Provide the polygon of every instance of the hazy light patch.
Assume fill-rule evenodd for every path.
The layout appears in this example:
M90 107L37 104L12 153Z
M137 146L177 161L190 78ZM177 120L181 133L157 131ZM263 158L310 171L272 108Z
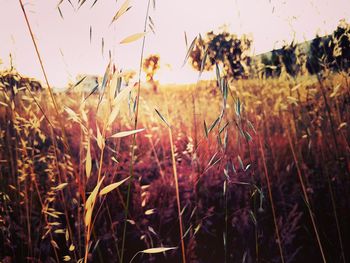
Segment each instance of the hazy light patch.
M171 70L160 70L158 74L158 78L161 84L174 84L176 83L183 84L195 83L198 79L199 72L192 71L194 70L188 66L187 66L183 68L179 68ZM205 72L203 77L207 76Z
M203 35L210 30L216 31L224 24L234 33L241 34L245 33L253 36L253 52L257 54L282 46L285 41L290 42L294 37L298 42L313 38L317 32L321 35L333 32L341 18L350 19L350 0L327 0L319 1L291 0L287 1L273 0L222 0L218 1L206 0L180 0L176 1L164 0L156 0L156 10L151 9L150 14L155 24L156 35L149 31L146 39L145 54L160 54L162 65L170 64L172 69L162 68L155 77L164 83L185 83L197 81L198 75L189 65L181 68L186 51L183 31L186 31L189 43L199 32ZM51 84L61 88L69 81L74 83L76 74L97 74L102 75L109 61L109 50L118 68L127 69L136 69L140 66L141 41L125 45L118 44L122 39L132 34L143 31L147 1L133 1L131 10L110 26L111 20L123 1L101 0L91 9L89 0L80 10L74 10L66 0L61 6L64 18L60 17L56 7L58 1L34 0L27 1L25 6L38 43ZM0 57L7 67L9 63L9 54L13 54L13 62L19 72L42 80L43 78L37 59L18 1L10 0L0 0L0 24L2 25ZM92 29L92 38L90 44L90 25ZM102 38L105 42L102 49Z

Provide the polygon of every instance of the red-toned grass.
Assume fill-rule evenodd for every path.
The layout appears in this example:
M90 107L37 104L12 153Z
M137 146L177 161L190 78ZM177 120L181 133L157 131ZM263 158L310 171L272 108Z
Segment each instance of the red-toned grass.
M315 220L326 260L340 262L350 257L349 251L341 251L350 244L349 212L349 118L349 96L344 92L331 96L336 83L346 86L338 76L334 75L323 82L330 107L326 109L317 80L310 78L301 81L300 87L292 93L296 101L289 97L289 82L285 80L257 81L240 81L231 83L226 112L220 123L206 137L203 125L204 119L209 126L220 114L221 99L215 83L202 83L198 86L161 87L156 95L149 91L144 91L140 101L139 128L147 128L136 136L136 146L125 240L124 261L128 262L138 251L154 247L179 247L162 254L143 254L135 258L133 262L181 262L181 243L183 239L187 262L251 262L257 258L259 262L280 262L282 249L285 262L317 262L322 260L309 215L309 208ZM18 93L12 101L1 91L0 208L0 260L47 262L83 258L88 244L87 262L117 262L121 253L127 191L127 184L121 186L102 198L97 198L93 215L94 222L88 242L85 246L84 206L99 177L105 176L102 187L129 177L131 137L113 139L109 136L120 131L133 130L134 122L126 103L110 129L105 129L106 145L103 156L96 140L96 123L102 128L109 109L104 102L96 114L97 97L91 96L82 108L80 93L56 94L57 105L70 107L76 113L80 123L65 111L61 110L70 151L64 148L59 126L45 91L34 95L56 128L52 130L28 92ZM153 109L169 112L180 203L176 197L172 154L168 130ZM91 143L92 170L90 178L86 178L85 163L88 137ZM227 122L227 146L218 144L218 132ZM243 102L245 110L238 119L235 109L237 97ZM179 218L182 218L183 236L179 236ZM248 132L251 139L241 135L239 127ZM68 182L61 190L53 188ZM297 115L290 112L292 102ZM270 185L266 184L265 175L269 178ZM280 241L276 242L277 228ZM330 114L334 123L328 121ZM220 138L224 141L224 130ZM298 182L303 179L304 187ZM179 217L178 206L182 208ZM334 136L338 144L336 150ZM289 131L292 143L288 140ZM334 190L332 197L329 188Z

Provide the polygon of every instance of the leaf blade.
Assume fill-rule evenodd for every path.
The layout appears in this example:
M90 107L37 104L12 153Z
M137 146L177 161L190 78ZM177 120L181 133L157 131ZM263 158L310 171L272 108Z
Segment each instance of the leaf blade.
M153 248L147 249L140 251L141 253L152 254L158 253L162 253L166 251L177 249L177 247L160 247L158 248Z
M89 179L90 175L91 175L92 165L91 150L90 141L89 139L88 144L86 156L86 160L85 169L87 179Z
M126 0L122 5L113 18L111 22L111 24L118 19L131 8L130 5L130 0Z
M186 54L182 67L185 65L195 45L197 39L197 35L193 40Z
M111 184L105 187L100 191L99 195L101 196L105 195L110 192L117 188L126 181L132 177L130 176L118 182L114 183Z
M167 121L157 109L155 109L156 112L161 119L168 127L168 128L172 128L171 127L170 125Z
M109 137L114 138L120 138L128 136L141 132L145 130L145 128L143 128L141 129L133 130L129 131L125 131L116 133Z
M136 33L129 36L123 39L120 43L121 44L126 44L134 42L140 39L146 35L147 33L145 32L141 32L143 33Z

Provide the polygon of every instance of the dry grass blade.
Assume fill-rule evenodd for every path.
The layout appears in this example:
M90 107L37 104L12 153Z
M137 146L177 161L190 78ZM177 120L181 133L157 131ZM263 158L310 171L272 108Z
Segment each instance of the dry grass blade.
M138 124L139 112L139 105L141 90L141 73L144 53L146 38L147 37L143 37L141 53L140 59L140 63L138 77L137 93L135 101L134 124L134 129L137 129ZM134 176L134 162L133 162L135 154L136 138L136 134L133 135L133 140L131 152L131 160L129 168L129 174L133 180ZM124 255L125 242L126 236L127 221L125 221L123 229L122 240L120 260L121 263L123 263ZM127 219L129 210L130 197L131 189L131 185L130 180L128 187L127 193L125 211L124 209L125 215L125 219ZM150 6L151 0L148 0L147 9L144 24L144 32L146 32ZM153 0L154 6L155 8L155 0Z
M97 2L99 0L95 0L91 6L90 8L93 8Z
M177 247L161 247L157 248L154 248L146 249L142 251L139 252L143 253L152 254L158 253L162 253L166 251L177 249Z
M261 140L259 135L258 141L259 139L259 145L261 153L264 170L266 180L268 189L269 196L272 212L275 229L275 233L277 238L276 242L277 242L280 254L281 260L282 263L284 263L285 262L284 257L281 239L280 236L280 231L278 227L277 219L275 210L275 206L272 194L272 191L270 182L270 178L269 176L265 158L265 155Z
M114 100L113 103L113 109L108 119L107 125L110 126L114 121L118 115L121 107L122 101L126 100L132 88L132 86L129 86L121 91Z
M87 0L85 0L78 1L79 5L79 9L86 1Z
M64 108L67 113L69 116L71 118L75 121L79 121L79 118L77 114L71 109L67 107Z
M97 139L96 137L98 146L102 151L105 145L105 142L103 137L98 126L99 125L96 125L97 135Z
M156 211L156 209L150 209L146 210L144 214L146 215L150 215L155 213Z
M131 178L130 177L130 176L120 181L109 185L105 187L101 190L99 194L100 196L105 195L110 192L117 188L122 184Z
M327 261L324 252L323 245L322 245L318 230L314 216L314 214L312 210L304 181L301 173L301 169L300 169L298 160L296 156L296 155L290 134L289 130L287 128L287 135L290 148L292 152L292 154L297 171L297 173L302 190L303 196L308 209L309 214L316 237L319 248L322 258L323 262L326 263Z
M177 171L176 164L175 153L175 149L173 141L173 137L171 128L169 126L168 131L170 143L171 155L172 161L173 173L175 184L175 188L177 205L178 211L179 229L181 242L182 262L186 263L186 253L184 239L183 240L184 235L183 228L183 224L181 212L181 206L179 188Z
M54 96L53 90L48 80L48 79L45 68L44 67L43 61L40 54L37 43L36 42L28 17L24 7L23 1L19 0L19 3L21 7L27 26L34 46L40 65L49 92L55 111L57 117L61 127L61 131L65 148L69 150L68 142L67 139L63 123L60 117L58 106L56 100Z
M101 41L101 53L103 57L104 54L104 38L102 38Z
M152 254L163 253L170 250L174 250L178 248L176 247L160 247L156 248L152 248L143 250L136 253L130 261L130 263L134 260L137 255L141 253L148 254Z
M85 217L85 224L88 228L90 225L91 221L92 213L97 196L99 190L102 183L104 179L104 177L102 177L102 179L97 184L92 192L88 198L85 204L85 208L86 212Z
M120 43L121 44L126 44L137 41L138 40L144 37L147 33L148 32L144 32L140 33L136 33L129 36L123 39Z
M68 91L76 87L83 82L86 78L86 76L85 76L82 78L71 87L70 87L66 90Z
M160 112L156 109L155 110L157 114L161 119L168 127L168 128L172 128L171 127L170 125Z
M58 191L63 189L69 184L67 183L63 183L53 188L52 189L56 191Z
M182 66L184 66L186 63L196 43L197 37L195 37L192 42L188 50L186 55Z
M119 18L131 8L130 4L130 0L126 0L122 5L113 18L111 22L111 24Z
M113 109L108 119L107 125L109 126L113 123L115 119L118 115L120 110L120 105L116 105Z
M128 136L141 132L145 130L145 128L140 129L135 130L120 132L116 133L109 137L114 138L120 138Z
M85 166L87 180L90 177L92 168L92 164L91 151L90 140L88 140L88 143L86 157L86 161Z
M204 119L204 129L206 138L208 138L208 134L209 134L206 122L205 121Z
M59 2L58 2L56 7L58 8L63 2L65 0L59 0Z
M184 36L186 48L187 51L188 49L188 43L187 34L185 30L184 32Z
M99 91L99 101L97 107L98 110L100 104L102 101L105 91L107 84L108 83L110 74L109 74L111 70L111 62L109 62L106 68L102 82L101 87Z
M201 62L200 72L199 73L199 77L197 78L200 78L203 71L205 67L206 63L209 50L209 48L207 48L205 52L204 56Z
M220 121L220 117L219 117L215 120L214 121L210 126L208 129L208 133L210 133L215 127L219 122Z
M100 185L99 182L95 187L93 191L92 191L85 204L85 210L89 210L93 205L95 201Z
M106 87L108 81L110 69L111 67L111 63L110 61L106 68L102 82L101 87L101 91L103 91Z
M58 6L57 8L62 19L64 19L64 18L61 8Z

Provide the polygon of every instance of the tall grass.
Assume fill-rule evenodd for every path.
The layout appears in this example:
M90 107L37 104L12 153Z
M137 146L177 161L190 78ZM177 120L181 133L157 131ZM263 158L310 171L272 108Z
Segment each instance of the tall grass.
M121 90L122 72L113 72L111 63L107 68L100 95L87 94L77 86L65 93L54 94L50 88L30 24L21 0L19 0L49 89L33 92L29 80L24 87L17 87L16 81L22 77L13 70L3 72L1 85L0 98L0 260L18 262L60 262L64 261L91 262L249 262L295 262L336 260L345 262L350 255L346 248L350 244L349 213L349 159L350 115L348 85L348 76L345 72L329 74L326 79L309 76L295 80L282 76L278 79L259 79L228 81L219 74L218 81L202 81L195 85L161 87L157 95L143 87L140 71L135 90L132 85ZM167 122L160 112L167 112L172 125L165 128L160 122ZM146 32L151 1L148 1L144 31ZM140 57L140 70L143 60L145 37L144 33ZM129 8L126 0L118 16Z
M312 222L302 215L305 204L305 191L310 198L306 203L313 206L312 217L316 217L319 231L337 239L341 233L343 247L347 244L345 221L346 202L342 202L338 197L350 195L342 178L347 175L344 162L335 166L329 145L313 135L299 139L299 143L291 146L288 140L288 110L281 115L270 106L262 106L275 96L276 84L283 90L285 83L273 80L264 82L264 89L257 90L254 82L248 80L241 91L239 81L233 86L244 102L247 116L254 121L261 141L269 141L263 155L258 138L251 132L250 159L246 149L238 144L237 137L239 132L234 124L226 128L229 135L226 151L210 160L217 151L215 131L209 132L207 141L204 129L199 137L197 149L193 146L194 127L186 124L193 122L193 101L185 95L191 87L163 88L155 97L150 90L144 92L145 103L141 104L140 126L148 127L146 136L141 132L136 142L134 165L135 179L132 183L128 221L125 242L124 260L130 259L135 253L148 247L176 246L179 238L193 247L186 248L189 262L195 259L213 260L207 252L211 250L219 262L227 255L227 260L254 257L255 238L241 243L235 238L246 236L251 231L248 226L253 223L246 211L250 209L250 200L245 184L251 182L249 176L253 169L256 174L268 174L270 184L261 182L261 190L274 196L274 203L262 200L262 207L273 205L276 211L275 216L259 209L255 215L258 225L259 258L281 257L280 253L263 254L266 248L273 252L276 246L275 238L278 228L280 236L276 243L284 246L284 258L312 257L307 251L313 251L313 240L308 237L301 224L313 230ZM93 116L98 98L92 97L87 100L84 109L77 111L76 98L79 94L71 93L72 100L57 95L58 101L76 112L75 116L65 112L67 133L71 151L77 154L70 156L63 153L63 144L59 139L56 147L51 140L51 128L33 98L49 112L55 109L45 101L45 92L39 93L20 91L12 101L3 89L2 100L2 138L1 159L6 161L2 167L2 177L6 183L1 185L1 191L11 198L6 202L11 208L4 211L13 219L5 222L12 228L25 221L23 250L14 257L18 259L28 256L43 260L51 256L59 262L65 256L74 257L71 244L78 255L85 254L95 261L107 260L105 246L115 253L121 253L121 242L123 235L123 201L128 187L121 185L119 190L102 199L96 198L92 216L94 222L85 233L84 221L80 224L70 224L73 236L68 243L60 238L61 230L68 228L65 214L69 214L70 222L84 220L85 212L73 202L65 199L66 207L62 202L61 192L85 204L84 189L94 189L99 174L105 177L102 187L112 184L114 179L121 180L130 175L125 166L131 159L127 146L131 141L127 138L111 139L107 132L111 132L111 128L102 129L99 144L97 138L96 121L109 115L106 106L101 107L99 115ZM196 117L211 123L216 117L215 110L206 111L208 103L218 112L221 98L210 93L216 87L210 83L197 87ZM160 125L158 116L151 110L154 105L163 111L169 110L172 121L173 155L169 141L169 132ZM193 231L180 234L171 228L172 224L179 225L176 191L185 208L181 210L182 226L193 225ZM188 188L192 183L191 174L197 161L201 168L199 175L201 187L194 191ZM119 130L131 130L133 126L125 115L128 110L122 108L118 122ZM228 175L225 200L222 207L217 189L222 189L222 175L224 167ZM293 174L303 171L308 183L301 195ZM322 140L333 140L332 132L319 126L308 126L322 136ZM18 170L24 163L29 169L30 178L18 181ZM91 155L91 174L88 178L79 171L87 171L85 158L88 148ZM312 101L314 105L308 115L318 121L314 111L321 113L324 108L320 102ZM174 174L173 167L175 163L178 180L178 191L171 188L170 174ZM239 150L244 166L234 161L227 168L224 160L231 160ZM219 232L226 233L225 250L219 251L225 245L210 234ZM262 97L265 102L254 104L256 91L266 94L266 88L273 92ZM230 99L221 129L234 112ZM330 247L325 240L323 245L325 257L335 252L337 247ZM11 255L9 248L18 242L9 238L2 252ZM329 191L328 173L333 188L337 190L333 196L334 206L330 195L321 194ZM141 207L140 187L147 187L145 205ZM334 215L333 208L338 212L339 232L336 227L335 217L330 216L325 207ZM114 237L107 238L111 243L105 243L101 236L112 231ZM349 132L347 126L341 125L337 136ZM34 231L33 225L39 219L42 223L41 230ZM166 97L171 101L182 101L178 104L163 105ZM300 101L295 110L305 109L308 105ZM37 247L48 244L50 249L38 252ZM267 113L265 120L255 113L262 110ZM51 226L44 239L38 238L46 232L45 226ZM146 215L144 210L155 209L152 215ZM145 238L135 243L133 235ZM290 209L294 201L298 203L298 209ZM11 214L12 209L21 215L14 218ZM302 86L301 95L307 94L306 86ZM341 121L346 120L346 103ZM104 158L100 147L105 140ZM288 217L292 226L283 226ZM60 174L65 174L66 181L58 179ZM308 248L298 250L298 244L302 244ZM169 259L173 259L174 252L168 251ZM340 81L337 76L332 76L332 82ZM315 174L305 166L320 171ZM220 217L225 226L220 231ZM302 163L297 159L296 153L302 156ZM190 216L195 206L196 217ZM339 104L347 97L338 97ZM291 137L295 136L295 131L290 129ZM29 123L38 123L31 129ZM274 227L274 231L269 229L270 222ZM252 166L244 172L248 163ZM91 142L87 148L87 137ZM317 154L320 148L323 156ZM342 250L339 242L339 256ZM346 143L338 146L346 148ZM81 141L85 146L81 150ZM317 82L310 87L317 87ZM329 225L334 225L334 232ZM113 156L118 162L112 161ZM345 258L347 252L343 249Z
M144 35L142 40L142 44L139 69L138 77L137 94L135 98L136 102L136 107L134 119L134 129L137 130L138 126L140 96L141 94L141 71L143 62L145 42L146 40L146 35ZM125 240L126 236L127 220L129 211L130 196L131 186L131 182L130 180L128 187L127 197L126 198L125 217L123 233L122 241L121 254L120 261L123 262L124 256ZM136 134L134 134L131 149L131 159L129 173L129 174L133 180L134 178L134 161L136 142ZM151 0L148 0L147 7L144 24L144 28L143 33L146 34L147 27L147 23L149 19L149 13Z

